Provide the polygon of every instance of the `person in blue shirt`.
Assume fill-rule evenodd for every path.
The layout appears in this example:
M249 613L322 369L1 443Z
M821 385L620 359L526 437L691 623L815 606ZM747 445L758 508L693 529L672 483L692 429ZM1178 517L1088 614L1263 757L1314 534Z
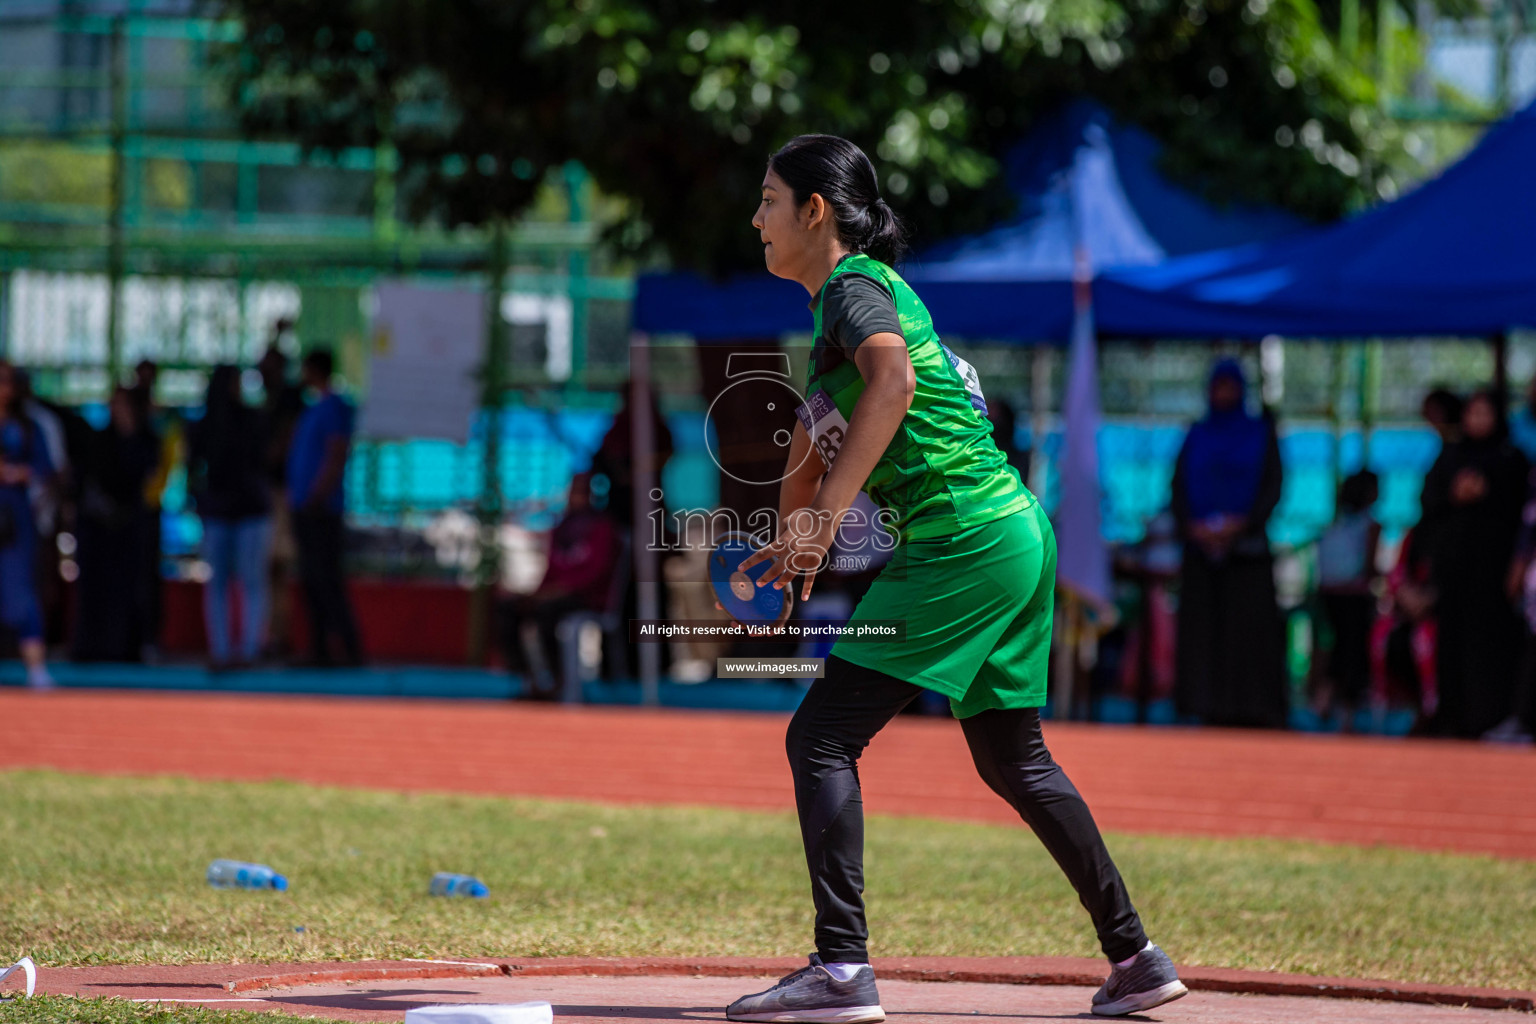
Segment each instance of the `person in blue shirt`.
M297 422L287 460L287 488L297 549L299 574L310 620L310 642L314 666L334 665L331 643L332 637L341 643L345 665L361 665L362 653L357 627L345 586L342 559L344 539L344 472L354 424L354 407L332 389L334 357L328 349L314 349L304 357L301 370L304 387L314 397Z
M27 670L28 685L34 689L48 689L54 684L45 664L44 632L35 576L37 533L28 487L35 481L47 480L53 472L42 433L25 412L16 369L6 362L0 362L0 623L15 635Z

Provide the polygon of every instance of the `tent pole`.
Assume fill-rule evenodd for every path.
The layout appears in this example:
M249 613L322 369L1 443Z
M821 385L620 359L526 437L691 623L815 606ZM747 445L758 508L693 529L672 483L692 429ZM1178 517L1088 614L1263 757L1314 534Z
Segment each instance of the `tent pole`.
M651 544L642 542L648 523L648 512L653 506L665 509L653 467L656 463L653 424L649 338L636 332L631 341L631 380L632 384L631 423L633 487L632 548L637 586L637 612L641 620L654 621L660 617L660 596L657 553ZM660 646L654 642L638 644L639 670L643 705L659 706Z
M1050 383L1050 349L1044 345L1037 345L1032 355L1031 370L1031 444L1028 487L1038 497L1043 497L1046 478L1046 467L1044 453L1044 441L1050 425L1051 388Z
M1262 404L1269 410L1277 412L1284 398L1285 345L1283 337L1276 335L1267 335L1259 342L1259 354Z
M1358 404L1361 429L1362 468L1369 468L1370 441L1375 425L1379 403L1380 365L1382 356L1380 339L1371 339L1361 343L1359 358Z
M1271 405L1270 397L1274 392L1274 375L1270 362L1266 358L1264 342L1260 339L1256 341L1247 341L1243 342L1243 348L1253 352L1258 368L1258 375L1257 382L1261 406L1267 411Z
M486 302L487 312L480 416L484 425L481 491L476 504L478 561L468 617L467 662L477 667L484 664L493 639L495 591L501 568L498 532L505 506L500 477L500 444L503 425L505 366L508 356L508 330L502 308L510 259L506 223L497 217L491 227L487 265Z
M125 261L124 229L126 176L127 98L125 38L125 18L119 14L111 22L109 61L109 85L111 109L109 202L106 255L108 287L108 300L106 334L106 356L109 390L120 382L123 328L121 311Z

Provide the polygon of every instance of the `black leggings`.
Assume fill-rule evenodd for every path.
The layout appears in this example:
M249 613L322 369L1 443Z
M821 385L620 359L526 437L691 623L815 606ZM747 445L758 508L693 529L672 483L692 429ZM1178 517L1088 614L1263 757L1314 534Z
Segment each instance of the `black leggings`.
M923 690L917 686L833 656L827 659L825 677L813 683L789 725L786 745L795 785L796 800L812 886L817 952L825 962L866 963L868 933L863 900L863 813L856 761L872 737ZM1103 952L1113 961L1127 960L1146 945L1146 934L1085 802L1045 746L1037 709L988 710L961 721L976 766L983 780L1014 808L1039 837L1068 878L1093 921Z

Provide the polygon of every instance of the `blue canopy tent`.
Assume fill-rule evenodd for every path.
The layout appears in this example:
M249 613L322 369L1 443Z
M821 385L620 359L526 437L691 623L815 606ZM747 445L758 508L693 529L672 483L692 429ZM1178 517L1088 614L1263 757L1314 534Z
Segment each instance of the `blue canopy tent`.
M1110 269L1095 284L1096 315L1105 333L1157 337L1255 337L1271 334L1307 337L1336 337L1454 335L1499 337L1511 327L1536 327L1536 118L1536 104L1492 127L1469 155L1408 195L1336 225L1278 241L1197 254L1147 267Z
M1006 179L1020 201L1014 218L986 232L940 245L908 261L902 273L916 287L945 335L1030 342L1066 342L1073 324L1072 278L1075 253L1080 243L1093 270L1153 265L1178 255L1278 238L1299 231L1303 223L1285 212L1247 207L1217 208L1164 178L1156 167L1160 145L1143 131L1117 124L1104 109L1088 101L1076 101L1046 119L1005 160ZM639 279L633 313L635 329L647 333L685 333L701 340L777 336L809 328L804 289L761 272L716 282L690 273L646 274Z

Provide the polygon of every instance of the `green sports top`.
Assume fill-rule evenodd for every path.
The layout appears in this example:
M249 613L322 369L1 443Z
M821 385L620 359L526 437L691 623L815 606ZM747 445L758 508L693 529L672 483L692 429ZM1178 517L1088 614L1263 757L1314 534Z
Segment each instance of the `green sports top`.
M861 489L895 517L889 525L900 541L945 537L1029 507L1036 501L994 442L976 370L941 343L928 312L913 290L892 268L864 254L850 254L839 262L812 302L815 340L808 369L806 400L796 412L818 452L829 466L837 456L857 400L866 386L851 353L830 341L823 323L824 298L830 283L844 273L867 276L891 295L917 381L912 402L894 437Z

